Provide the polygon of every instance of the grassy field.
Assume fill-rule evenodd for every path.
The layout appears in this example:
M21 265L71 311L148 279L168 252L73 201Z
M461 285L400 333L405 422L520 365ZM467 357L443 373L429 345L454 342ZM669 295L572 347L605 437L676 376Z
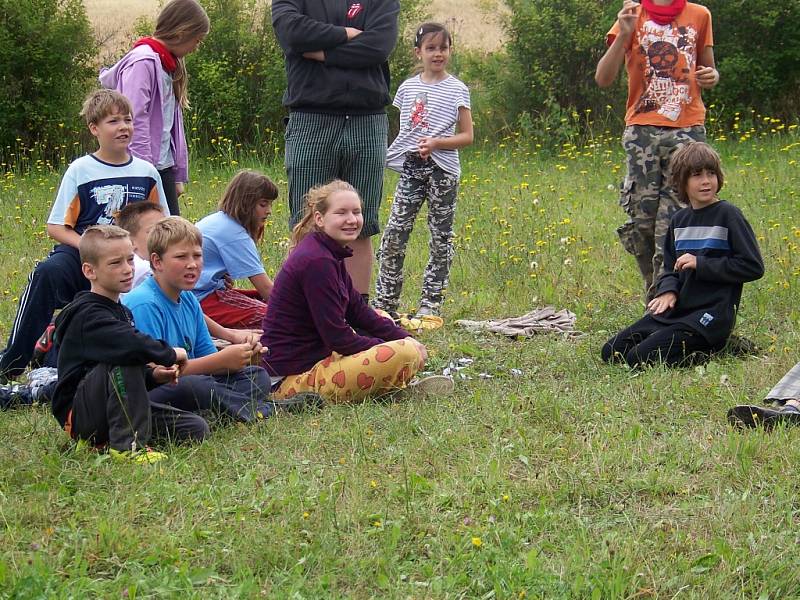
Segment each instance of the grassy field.
M783 598L800 596L798 477L800 430L737 433L724 422L727 406L748 400L757 401L798 358L800 136L796 129L777 125L718 142L727 172L724 197L741 206L757 233L769 272L761 281L745 286L737 332L755 340L764 352L744 360L725 358L692 370L631 372L602 364L597 353L605 338L643 314L635 265L616 240L614 229L622 220L615 187L621 175L622 156L616 138L607 135L549 158L521 147L513 135L493 149L477 147L463 153L464 173L457 220L458 246L442 330L423 336L432 351L429 368L438 372L464 357L474 361L460 371L454 397L333 407L316 414L271 419L256 427L218 426L212 440L198 447L168 448L170 459L150 468L114 463L107 456L75 451L44 407L2 413L0 426L0 597L208 598ZM50 246L41 231L60 176L42 169L25 176L8 172L0 184L0 271L3 275L0 332L5 336L28 271ZM453 325L456 319L517 315L546 304L574 311L585 337L573 341L548 336L517 340L468 333ZM238 164L222 158L195 162L185 213L195 220L212 210L224 184ZM279 200L262 251L273 273L285 253L285 203ZM409 253L406 304L414 306L425 255L425 229L420 222ZM286 192L282 167L265 167Z
M501 46L503 41L500 24L500 19L505 10L503 3L499 0L431 0L428 10L432 18L444 22L454 35L459 44L485 50L494 50ZM83 0L101 46L100 56L111 60L128 47L132 33L131 29L136 19L143 17L154 18L163 2L159 0ZM119 18L124 14L124 19Z

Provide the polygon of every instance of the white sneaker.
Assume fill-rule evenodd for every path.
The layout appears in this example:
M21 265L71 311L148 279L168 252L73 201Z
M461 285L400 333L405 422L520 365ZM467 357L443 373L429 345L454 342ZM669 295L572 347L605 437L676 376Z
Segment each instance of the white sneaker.
M452 377L443 375L433 375L415 379L410 382L407 388L409 392L428 395L448 395L453 393L454 389L454 381Z

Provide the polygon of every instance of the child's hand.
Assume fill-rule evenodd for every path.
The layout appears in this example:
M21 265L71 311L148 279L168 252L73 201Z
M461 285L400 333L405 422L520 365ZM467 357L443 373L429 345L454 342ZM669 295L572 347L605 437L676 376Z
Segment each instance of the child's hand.
M696 71L695 77L698 84L701 88L709 89L715 86L719 80L719 73L714 67L706 66L701 66Z
M418 151L422 159L427 159L430 155L433 150L437 148L437 138L427 136L420 139L418 143Z
M638 16L639 3L632 0L624 0L622 9L618 12L617 19L619 26L619 36L628 39L633 34Z
M224 286L226 290L232 289L234 286L234 281L230 275L231 274L225 273L223 277Z
M677 301L677 295L673 292L667 292L654 298L647 306L648 311L655 315L660 314L674 307Z
M223 357L222 366L229 371L237 371L249 365L253 360L257 360L260 354L266 353L266 349L263 348L260 343L250 344L252 343L244 343L240 344L232 344L220 350L219 355Z
M253 344L259 341L263 332L262 330L250 329L235 329L227 328L225 339L233 344L239 344L248 343Z
M691 269L696 270L697 265L697 261L696 256L687 253L682 255L675 261L674 268L675 271L681 271L687 269Z
M173 349L176 354L176 364L179 368L183 368L189 360L188 354L185 348L179 347L174 347Z
M155 365L153 369L152 376L154 381L159 384L177 383L179 373L179 369L176 364L171 367L166 367L159 365Z
M425 360L426 362L428 356L426 347L419 341L412 337L407 337L405 341L410 341L415 344L418 351L420 355L420 362L419 367L420 369L424 366Z

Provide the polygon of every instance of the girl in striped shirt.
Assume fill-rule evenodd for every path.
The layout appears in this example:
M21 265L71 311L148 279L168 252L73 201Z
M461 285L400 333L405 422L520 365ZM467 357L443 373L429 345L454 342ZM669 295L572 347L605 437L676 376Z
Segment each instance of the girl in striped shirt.
M415 37L415 54L421 65L421 71L401 84L392 104L400 109L400 131L387 152L387 166L401 173L396 189L389 220L384 231L379 252L380 266L373 305L392 314L397 311L403 282L403 266L407 244L417 215L423 203L428 200L428 225L430 230L429 259L423 278L422 293L417 316L438 314L447 283L453 255L453 224L460 173L458 149L473 143L473 133L469 92L465 84L447 72L452 43L451 36L445 27L437 23L425 23L417 29Z

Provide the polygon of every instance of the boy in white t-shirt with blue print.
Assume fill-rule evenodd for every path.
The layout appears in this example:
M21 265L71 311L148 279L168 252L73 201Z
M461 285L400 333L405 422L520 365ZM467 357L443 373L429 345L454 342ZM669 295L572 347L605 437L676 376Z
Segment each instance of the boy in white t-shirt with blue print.
M47 221L47 234L58 243L48 257L37 263L22 294L6 347L0 354L0 383L16 378L26 369L32 358L37 341L47 330L55 311L70 303L77 293L89 289L89 282L82 273L78 247L82 232L92 225L113 224L120 210L131 203L147 202L161 207L165 214L169 214L166 198L160 177L154 166L129 154L129 147L133 132L133 120L131 104L125 96L113 90L96 90L87 96L81 111L91 133L98 141L98 150L77 159L70 164L63 176L56 199Z
M387 166L401 173L395 193L390 216L383 235L379 252L380 266L373 305L392 314L397 310L403 283L403 266L407 244L417 215L424 201L428 200L428 224L431 236L429 260L423 278L422 294L417 316L434 315L439 312L453 257L453 225L460 173L458 149L473 143L473 131L469 91L465 84L446 71L453 40L445 27L437 23L423 23L415 34L415 54L422 66L422 71L401 84L392 103L400 109L400 131L387 152Z

